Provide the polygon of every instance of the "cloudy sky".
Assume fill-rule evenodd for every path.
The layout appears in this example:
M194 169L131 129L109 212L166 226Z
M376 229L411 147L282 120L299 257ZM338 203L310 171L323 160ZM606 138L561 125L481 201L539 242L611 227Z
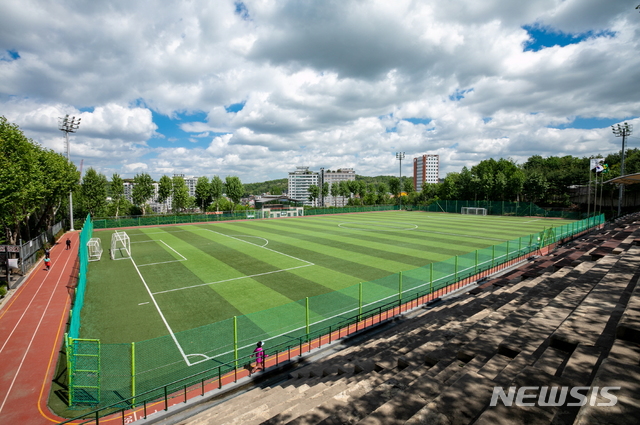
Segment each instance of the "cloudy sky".
M440 154L442 176L488 158L511 158L522 164L531 154L588 156L618 151L621 140L613 135L610 126L626 120L640 131L640 13L635 8L640 0L451 0L331 0L87 1L3 0L0 4L0 115L19 125L28 137L48 148L64 153L63 133L58 130L58 118L68 114L82 118L78 132L71 135L71 158L110 177L114 172L128 178L144 171L156 179L165 174L238 176L246 183L282 178L299 166L334 168L353 167L359 175L398 174L397 152L406 152L402 175L412 173L411 158L427 153ZM631 147L640 147L640 139L634 135L628 140Z

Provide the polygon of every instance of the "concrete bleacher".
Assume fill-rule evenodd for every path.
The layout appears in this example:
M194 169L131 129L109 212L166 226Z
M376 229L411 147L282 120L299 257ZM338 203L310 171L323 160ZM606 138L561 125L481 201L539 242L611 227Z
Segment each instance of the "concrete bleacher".
M195 415L172 422L168 417L165 422L194 425L217 424L429 424L634 424L640 422L640 287L640 215L629 215L589 235L568 243L546 256L536 258L517 268L485 282L476 289L436 305L415 310L355 343L347 344L336 342L327 354L287 372L267 371L270 381L218 403ZM505 394L510 387L621 387L612 392L617 398L616 406L597 406L608 401L602 394L589 392L584 406L567 405L580 400L568 395L566 403L556 406L490 405L495 386L503 387Z

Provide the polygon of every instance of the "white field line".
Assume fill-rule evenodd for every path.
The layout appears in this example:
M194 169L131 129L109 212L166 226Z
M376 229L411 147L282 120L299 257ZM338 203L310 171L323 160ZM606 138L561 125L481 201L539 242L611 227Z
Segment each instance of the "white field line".
M175 343L185 362L188 366L192 366L177 339L168 322L162 313L162 312L150 289L142 275L138 267L133 259L129 253L131 261L147 291L161 318Z
M154 295L177 291L216 284L226 282L250 278L282 272L311 266L316 264L307 264L303 265L290 268L261 273L252 275L244 276L233 278L212 282L195 285L181 288L177 288L153 293Z
M147 236L145 235L161 234L165 235L167 234L178 233L187 232L187 230L177 230L175 231L174 231L154 232L130 234L129 235L130 237ZM140 242L144 242L146 241L142 241Z
M360 309L360 307L356 307L349 310L344 311L329 317L310 324L310 326L330 320L348 313L351 313ZM205 359L192 363L192 366L214 358L203 354L192 354L192 356L200 356ZM394 294L379 300L378 300L373 303L365 304L361 307L367 307L375 303L389 299L397 298L399 294ZM410 289L412 291L429 285L429 281ZM452 274L438 278L431 282L431 285L443 279L449 278ZM289 333L300 330L305 329L306 325L297 328L285 331ZM267 338L263 341L268 341L282 336L285 334L280 334L271 338ZM493 259L495 261L506 256L508 254L504 254ZM233 351L228 351L217 355L219 356L233 353ZM469 267L458 271L459 274L467 270L469 270L473 267ZM479 263L478 266L491 262L493 260L487 260L487 261ZM246 348L253 345L247 345L243 347L238 347L241 349ZM518 256L522 255L521 250L518 250Z
M164 244L164 245L175 253L183 259L179 260L173 260L161 262L152 263L144 264L139 265L139 267L149 266L154 265L170 263L176 262L187 261L187 258L182 255L162 240L152 240L148 241L141 241L137 243L154 242L160 242Z
M315 265L314 263L286 254L279 252L265 246L261 246L235 237L214 231L209 229L204 229L206 230L213 233L223 236L227 237L261 248L296 260L306 263L310 265Z

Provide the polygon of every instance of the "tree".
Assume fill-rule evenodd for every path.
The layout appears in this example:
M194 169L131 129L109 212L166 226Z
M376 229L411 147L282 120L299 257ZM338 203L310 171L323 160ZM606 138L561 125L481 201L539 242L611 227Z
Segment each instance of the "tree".
M357 183L357 192L358 196L362 199L364 198L367 192L367 184L362 180L358 180Z
M195 189L195 201L203 213L212 201L211 190L211 186L209 181L207 177L200 177L197 181Z
M397 199L400 195L401 189L400 181L397 177L392 177L389 181L389 190Z
M134 205L141 209L142 214L145 215L146 211L145 204L152 198L154 190L153 185L153 181L150 175L146 173L141 174L137 174L134 178L134 185L132 191L132 199Z
M548 189L549 185L545 178L543 174L537 171L533 171L528 173L525 177L523 185L523 189L524 195L528 201L535 203L542 198Z
M322 186L321 192L322 194L323 202L325 202L327 197L329 196L330 190L330 186L328 182L324 182ZM325 207L325 205L320 205L323 207Z
M380 183L377 187L377 192L378 196L377 203L383 205L387 203L388 197L388 190L387 186L383 183Z
M343 205L347 204L346 203L344 198L350 197L351 192L350 191L349 185L347 181L344 180L339 182L339 195L343 197Z
M89 168L86 172L82 181L80 192L82 197L82 203L85 210L88 213L93 217L97 217L104 214L107 203L107 178L103 174L99 174L95 169Z
M320 188L316 185L310 185L307 190L309 194L308 198L314 206L316 204L313 202L319 198L320 191Z
M173 187L172 196L172 208L174 212L178 212L182 211L187 208L189 195L188 189L184 180L182 176L175 175L172 180Z
M219 211L219 202L218 202L222 195L224 190L224 185L221 179L217 175L212 178L210 185L210 193L214 202L216 203L216 211Z
M227 176L225 179L225 191L227 195L232 202L231 206L233 211L235 207L235 204L238 204L244 193L244 189L240 179L236 176Z
M413 192L414 192L414 188L413 181L410 179L405 179L403 183L403 191L407 193L408 195Z
M458 183L461 174L453 172L452 173L448 173L443 182L439 188L440 190L438 195L441 199L448 200L453 200L458 199L460 187Z
M20 234L21 227L38 208L44 190L42 173L38 166L39 149L31 140L27 139L17 125L9 123L4 116L0 116L0 183L0 217L6 240L10 244L16 244Z
M340 187L338 182L333 182L335 183L332 183L330 191L331 191L331 196L333 197L334 203L334 207L338 206L337 205L337 197L339 196L340 192Z
M159 181L158 188L158 194L157 203L165 204L168 199L172 196L173 188L173 183L171 178L163 174Z
M110 190L112 201L115 205L115 217L118 218L122 201L124 200L124 183L122 178L116 173L112 174L112 178L110 186Z

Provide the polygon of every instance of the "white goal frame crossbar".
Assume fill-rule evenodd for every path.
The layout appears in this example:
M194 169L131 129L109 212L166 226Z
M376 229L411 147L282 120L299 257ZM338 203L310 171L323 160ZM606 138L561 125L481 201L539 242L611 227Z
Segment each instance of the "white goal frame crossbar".
M487 215L487 210L486 208L476 207L462 207L461 210L461 214L466 215L483 215L483 216ZM472 211L474 212L469 212Z
M103 252L100 238L91 238L87 243L88 257L88 261L99 261Z
M126 232L119 232L117 231L112 234L111 243L110 256L112 260L117 260L130 259L131 255L130 238ZM122 252L123 249L127 255L120 258L115 258L115 252L118 251ZM122 246L118 246L120 242Z

